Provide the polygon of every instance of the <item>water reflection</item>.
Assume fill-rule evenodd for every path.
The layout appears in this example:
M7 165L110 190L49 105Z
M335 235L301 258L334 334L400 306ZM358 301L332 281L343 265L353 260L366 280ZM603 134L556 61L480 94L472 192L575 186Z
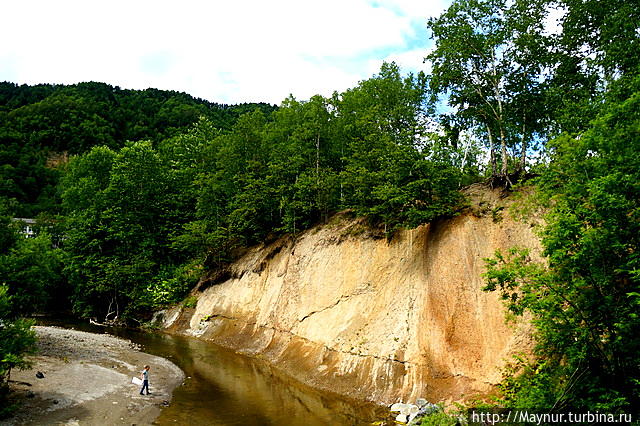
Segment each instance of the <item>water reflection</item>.
M378 407L366 404L359 404L331 395L326 395L295 382L260 360L255 360L203 341L178 336L158 335L143 335L133 340L144 345L144 351L169 358L182 368L188 378L183 386L176 389L171 406L165 409L157 422L159 425L180 424L244 425L348 425L367 424L375 420Z
M109 333L129 339L143 346L143 351L170 359L183 370L187 378L184 384L175 389L171 405L163 410L155 424L162 425L296 425L304 426L327 425L358 425L369 424L385 416L384 409L374 405L355 402L338 396L320 392L300 384L260 360L249 358L213 344L187 337L139 332L112 328ZM95 331L83 326L86 331Z

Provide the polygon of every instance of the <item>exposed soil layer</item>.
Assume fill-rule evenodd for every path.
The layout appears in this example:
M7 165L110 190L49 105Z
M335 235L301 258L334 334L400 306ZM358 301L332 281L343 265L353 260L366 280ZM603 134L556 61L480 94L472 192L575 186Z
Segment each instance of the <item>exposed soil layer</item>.
M529 350L529 326L526 320L506 325L504 306L498 294L483 292L485 259L514 246L527 247L539 260L540 242L534 231L538 219L531 216L526 223L515 219L509 211L514 199L500 191L477 185L468 189L469 208L452 218L446 218L411 230L399 231L389 240L376 237L362 221L338 214L328 222L301 233L295 239L287 238L251 248L221 275L216 270L193 292L198 298L197 307L166 312L163 326L171 332L202 338L247 354L265 359L306 384L353 397L386 404L423 397L432 402L462 401L491 393L502 376L502 369L513 354Z

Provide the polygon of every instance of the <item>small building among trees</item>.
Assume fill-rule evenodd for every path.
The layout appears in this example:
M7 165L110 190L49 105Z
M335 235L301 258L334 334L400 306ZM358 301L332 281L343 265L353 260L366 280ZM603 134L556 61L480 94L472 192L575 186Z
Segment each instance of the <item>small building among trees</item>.
M13 218L12 221L21 223L21 233L27 238L34 238L36 235L36 219L26 218Z

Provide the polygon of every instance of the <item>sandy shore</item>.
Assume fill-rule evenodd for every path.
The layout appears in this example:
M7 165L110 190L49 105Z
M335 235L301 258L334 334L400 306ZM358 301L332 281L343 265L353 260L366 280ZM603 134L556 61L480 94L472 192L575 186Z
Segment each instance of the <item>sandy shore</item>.
M33 359L33 369L11 372L11 386L22 405L15 416L5 421L0 421L0 425L144 425L151 424L163 407L169 404L173 389L183 382L184 376L181 370L168 360L141 352L136 346L129 341L104 334L96 334L54 327L37 327L40 352ZM144 365L150 365L150 395L139 396L139 386L130 383L133 376L138 377ZM44 378L36 378L36 372L43 372Z

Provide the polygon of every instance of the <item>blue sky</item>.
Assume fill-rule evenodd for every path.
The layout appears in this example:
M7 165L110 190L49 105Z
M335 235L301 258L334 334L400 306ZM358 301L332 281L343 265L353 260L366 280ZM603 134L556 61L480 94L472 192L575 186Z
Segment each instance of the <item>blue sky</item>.
M70 84L82 81L98 81L133 89L155 88L180 91L215 102L232 103L262 101L278 104L291 93L298 99L307 99L315 94L329 95L336 90L341 91L376 73L382 62L394 60L406 71L427 70L422 61L430 45L425 24L427 19L442 12L450 0L277 0L265 1L249 0L217 1L184 0L180 1L116 0L101 2L82 0L13 0L3 5L3 21L0 32L0 81L9 81L21 84L54 83Z

